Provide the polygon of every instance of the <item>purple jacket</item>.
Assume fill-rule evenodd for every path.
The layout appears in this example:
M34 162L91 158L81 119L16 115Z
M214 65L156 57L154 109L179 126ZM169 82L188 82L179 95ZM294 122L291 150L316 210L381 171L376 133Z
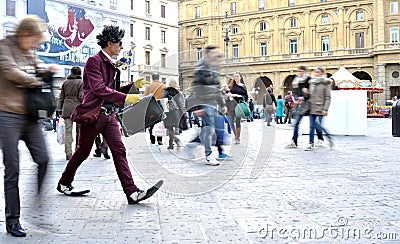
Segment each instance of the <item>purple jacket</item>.
M111 88L113 83L116 72L120 72L104 54L101 50L99 53L89 58L85 65L83 76L82 95L82 104L77 107L76 108L71 116L71 120L84 124L89 124L97 119L104 101L110 102L121 107L124 105L126 94L119 91L128 91L132 85L132 83L122 87L117 91Z

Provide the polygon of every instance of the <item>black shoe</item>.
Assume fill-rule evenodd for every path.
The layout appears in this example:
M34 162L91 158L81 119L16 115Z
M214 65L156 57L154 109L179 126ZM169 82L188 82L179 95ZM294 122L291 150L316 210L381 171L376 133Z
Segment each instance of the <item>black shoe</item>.
M92 155L95 157L101 157L101 150L96 149L95 152L96 153Z
M101 151L105 159L110 159L110 157L108 153L107 149L102 149Z
M26 232L25 231L21 226L19 223L15 223L17 224L6 224L6 228L7 232L11 234L12 236L17 237L24 237L26 236Z
M163 142L162 141L158 141L158 145L163 145Z
M69 196L81 196L90 192L90 190L84 190L78 191L74 190L74 187L70 186L65 186L58 183L57 187L57 191L59 191L59 192Z
M167 147L167 149L172 150L175 148L173 147L175 146L171 145Z
M127 196L128 204L137 204L141 201L145 200L149 198L155 193L156 193L161 186L162 186L163 182L164 181L160 180L154 186L150 187L147 191L139 190L138 190L129 196Z
M70 160L71 156L66 156L66 160Z

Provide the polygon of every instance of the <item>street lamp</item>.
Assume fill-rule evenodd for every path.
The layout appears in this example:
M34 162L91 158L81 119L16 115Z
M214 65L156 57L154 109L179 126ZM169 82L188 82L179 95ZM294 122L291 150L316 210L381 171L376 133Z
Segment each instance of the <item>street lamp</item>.
M230 27L230 23L228 19L228 12L225 13L225 17L224 19L222 28L225 32L225 36L224 40L225 44L225 50L226 68L226 84L228 84L228 54L229 42L230 38L229 37Z

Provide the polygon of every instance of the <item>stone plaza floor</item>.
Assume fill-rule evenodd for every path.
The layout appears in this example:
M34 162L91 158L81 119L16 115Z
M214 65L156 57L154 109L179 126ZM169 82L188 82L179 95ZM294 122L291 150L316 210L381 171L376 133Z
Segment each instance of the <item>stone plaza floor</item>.
M58 193L55 188L60 175L66 164L63 145L57 145L55 132L45 132L52 159L41 199L35 199L35 166L32 162L25 146L21 143L20 187L22 211L21 222L27 233L27 238L16 239L6 233L4 224L3 177L0 177L0 223L3 227L0 243L208 243L400 243L400 184L399 180L400 138L391 137L391 119L368 119L368 136L335 136L335 148L331 151L327 145L310 152L304 150L309 136L299 136L299 149L284 149L290 141L293 128L288 125L276 125L267 128L261 120L243 124L242 144L226 146L226 152L234 156L234 160L223 161L219 167L205 166L201 158L202 148L195 149L196 160L188 160L185 150L168 151L165 146L157 147L149 146L148 134L140 133L128 138L124 138L134 179L139 187L146 188L161 178L165 181L164 186L155 196L138 205L128 205L115 171L112 160L99 159L91 156L79 169L74 184L78 188L91 188L91 193L84 197L68 197Z

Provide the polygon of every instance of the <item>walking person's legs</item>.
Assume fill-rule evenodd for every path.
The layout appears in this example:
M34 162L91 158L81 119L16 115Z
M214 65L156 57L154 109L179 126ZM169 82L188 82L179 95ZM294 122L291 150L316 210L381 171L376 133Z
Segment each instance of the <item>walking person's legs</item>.
M128 197L139 189L134 183L129 166L127 159L125 146L122 141L121 135L118 123L114 115L110 115L108 119L108 123L103 127L101 133L106 141L108 142L112 155L115 167L124 192Z
M49 161L49 158L46 143L39 124L35 122L29 122L25 129L25 132L21 138L25 143L30 153L33 160L37 165L38 168L37 173L38 192L40 192L44 179L47 170L47 166Z
M102 145L101 136L99 133L95 139L95 145L96 149L95 150L95 154L92 156L97 157L101 157L101 147Z
M70 119L66 118L64 119L65 127L65 148L66 160L69 160L72 155L72 146L73 138L72 134L73 128L73 123Z
M108 149L109 147L105 139L104 138L103 136L103 140L101 144L101 153L103 154L104 158L109 159L110 159L110 157L108 153Z
M76 122L75 124L76 129L75 144L75 151L77 147L78 146L79 132L79 126Z
M309 139L309 143L310 145L305 149L308 150L314 150L314 138L315 134L316 122L317 115L311 114L309 115L310 123Z
M101 114L98 120L92 124L86 125L80 125L80 130L78 142L78 146L76 150L71 157L66 166L59 181L59 184L70 188L77 170L84 160L86 160L89 155L96 137L98 136L105 122L106 116Z
M296 114L296 118L294 127L292 140L292 144L294 144L293 147L297 147L298 146L298 142L299 126L301 121L303 117L302 115L298 114Z
M20 212L20 201L18 181L19 179L19 153L18 146L19 140L22 135L26 123L24 117L19 115L0 111L0 143L2 147L4 170L4 189L5 211L6 224L7 228L11 225L19 224ZM25 236L22 232L20 236Z
M241 130L241 118L239 118L235 117L235 122L236 134L235 132L236 139L235 143L238 144L240 144Z
M211 157L212 152L212 148L213 136L215 132L215 111L213 108L207 107L204 110L204 114L202 117L202 126L200 136L201 140L204 145L205 149L205 163L208 165L212 165L214 166L219 165L218 161L214 158Z
M174 142L175 132L173 127L166 127L167 131L168 129L169 138L169 142L168 149L174 149L173 142Z
M328 138L331 150L333 148L334 144L333 138L328 130L322 125L324 116L318 116L316 120L316 128L317 134L319 130L322 136L323 131Z
M151 144L155 144L156 138L157 137L153 136L153 131L154 125L153 125L149 127L149 131Z

